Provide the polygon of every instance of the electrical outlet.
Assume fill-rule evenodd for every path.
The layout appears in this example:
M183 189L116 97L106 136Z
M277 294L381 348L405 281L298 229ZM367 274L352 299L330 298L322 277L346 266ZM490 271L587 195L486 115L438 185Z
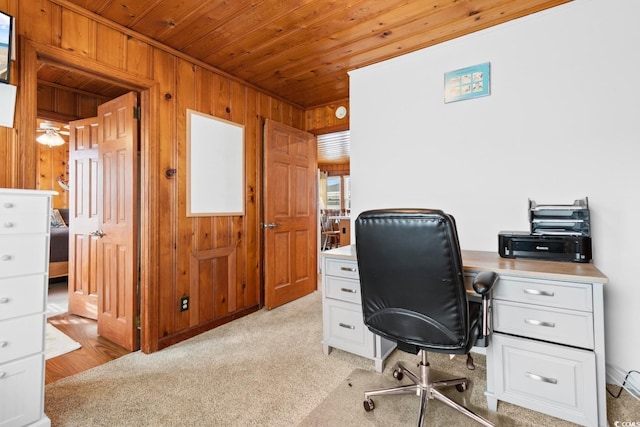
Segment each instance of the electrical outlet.
M182 296L180 300L180 311L183 312L188 310L189 308L189 297L187 296Z

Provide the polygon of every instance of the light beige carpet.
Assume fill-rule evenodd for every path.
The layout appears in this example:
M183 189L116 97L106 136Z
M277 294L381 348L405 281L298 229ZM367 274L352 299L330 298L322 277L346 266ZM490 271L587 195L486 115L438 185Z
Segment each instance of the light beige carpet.
M54 358L75 350L81 348L81 344L72 339L49 323L45 323L45 359L49 359Z
M389 396L376 398L376 409L369 414L364 411L362 403L364 389L380 387L395 383L391 375L392 366L399 359L410 362L413 356L397 351L391 355L383 373L375 373L372 361L336 349L326 356L322 352L322 313L320 292L315 293L270 311L262 310L153 354L135 352L101 366L47 385L45 392L45 411L54 426L110 426L276 426L413 426L417 418L417 396ZM500 426L567 426L562 421L501 402L497 414L488 414L483 396L485 369L483 356L475 358L477 369L471 373L473 384L465 393L459 393L453 388L448 393L460 402L469 404ZM457 426L475 425L439 402L433 401L429 408L429 425ZM468 375L463 358L448 359L447 355L431 355L433 370L445 377ZM640 407L630 405L621 399L609 403L609 422L637 420Z

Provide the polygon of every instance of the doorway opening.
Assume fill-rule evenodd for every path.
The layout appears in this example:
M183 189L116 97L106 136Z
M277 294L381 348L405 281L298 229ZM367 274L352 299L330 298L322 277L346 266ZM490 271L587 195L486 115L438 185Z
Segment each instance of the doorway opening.
M69 137L69 124L79 120L98 116L98 107L126 93L131 92L131 88L124 87L85 73L49 62L38 61L37 118L36 136L55 133L64 141L61 145L51 145L37 139L37 171L36 184L37 188L57 191L59 195L53 198L53 209L67 213L65 227L72 226L73 215L68 215L68 210L78 199L74 194L74 182L70 180ZM51 253L49 295L47 321L83 345L80 349L48 361L46 379L48 383L109 361L128 353L130 351L97 334L99 322L88 316L69 312L69 269L74 267L69 261L69 246L64 258L59 250L52 242ZM132 183L136 188L131 193L140 196L139 179ZM139 250L140 236L137 232L135 248ZM140 206L139 200L131 200L131 205ZM139 277L136 273L135 286L139 289ZM139 158L139 144L134 148ZM78 275L79 269L75 269L74 274ZM137 294L134 301L140 301ZM135 220L140 221L137 214ZM135 258L138 263L139 254ZM133 269L139 271L137 265Z

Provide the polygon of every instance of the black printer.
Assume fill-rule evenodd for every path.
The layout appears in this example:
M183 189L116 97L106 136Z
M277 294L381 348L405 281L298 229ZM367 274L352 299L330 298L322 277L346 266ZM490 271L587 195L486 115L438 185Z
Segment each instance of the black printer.
M541 205L529 199L529 216L530 232L508 231L501 231L498 236L499 252L500 256L506 258L524 258L557 261L580 262L590 262L592 258L588 198L576 200L572 205Z

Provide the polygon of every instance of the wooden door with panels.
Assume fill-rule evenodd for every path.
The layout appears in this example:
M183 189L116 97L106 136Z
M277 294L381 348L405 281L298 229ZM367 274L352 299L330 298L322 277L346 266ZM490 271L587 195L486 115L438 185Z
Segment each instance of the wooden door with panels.
M263 224L265 295L265 308L271 309L313 292L317 287L317 189L316 180L317 158L316 139L314 135L271 120L266 119L264 130L264 174Z
M70 123L69 148L69 214L70 218L69 229L68 313L92 319L97 320L97 304L98 298L97 275L97 236L91 235L99 228L98 215L98 117L75 121Z
M131 351L138 349L138 339L136 319L138 310L138 282L137 265L138 215L137 211L138 189L138 123L136 116L138 101L136 93L130 92L98 107L98 122L99 132L98 192L99 196L98 209L99 227L94 234L97 236L98 334Z
M70 125L70 200L69 312L97 320L99 335L131 351L138 349L138 338L136 321L138 310L137 238L138 157L138 124L134 114L138 103L137 94L131 92L98 107L98 117L74 122Z

